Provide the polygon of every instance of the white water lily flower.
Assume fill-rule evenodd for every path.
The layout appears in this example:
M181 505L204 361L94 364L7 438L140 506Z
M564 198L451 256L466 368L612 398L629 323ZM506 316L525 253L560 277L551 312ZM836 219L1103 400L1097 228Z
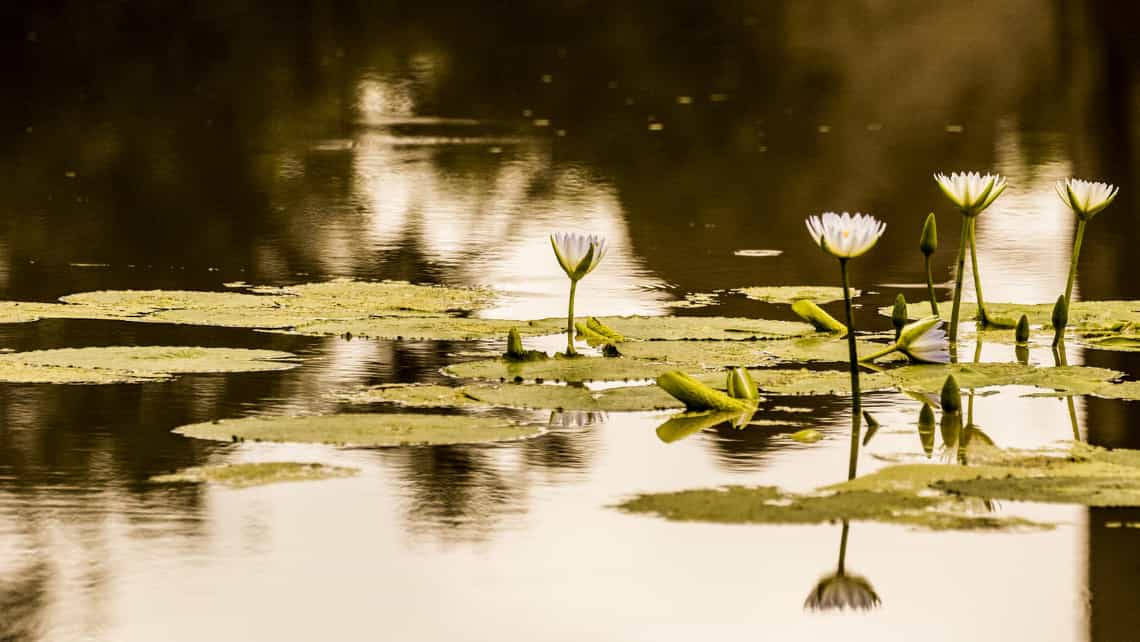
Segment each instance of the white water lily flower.
M896 344L898 349L914 361L929 363L949 363L949 356L947 336L941 326L942 320L936 316L930 316L906 325L900 331L900 335Z
M1005 190L1007 183L1005 178L997 174L988 174L983 175L977 172L955 172L948 176L940 173L933 176L944 194L954 202L965 215L975 216L985 209Z
M881 601L874 588L865 578L856 575L836 574L824 578L818 582L806 599L804 605L805 609L822 611L831 610L869 610L880 605Z
M885 231L886 224L869 215L858 213L852 215L846 212L839 214L827 212L819 216L810 216L806 221L807 228L814 241L825 251L840 259L855 258L867 252L874 246Z
M550 239L557 259L569 278L574 281L580 280L595 268L604 257L607 251L606 239L597 235L587 235L575 233L556 233L551 235Z
M1115 198L1119 189L1113 185L1102 182L1093 182L1070 178L1056 183L1056 190L1061 199L1083 220L1087 220L1108 206Z

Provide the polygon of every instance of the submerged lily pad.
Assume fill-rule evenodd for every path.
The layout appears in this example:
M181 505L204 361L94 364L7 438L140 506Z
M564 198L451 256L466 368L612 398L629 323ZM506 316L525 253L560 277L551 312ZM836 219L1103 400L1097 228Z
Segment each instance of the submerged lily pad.
M798 300L808 300L818 303L825 303L844 300L842 287L822 286L757 286L755 287L736 288L731 291L742 294L751 299L771 303L791 303ZM861 294L860 290L852 289L851 294L854 298Z
M315 463L277 462L260 462L186 468L175 473L151 477L150 481L157 483L216 483L235 488L245 488L285 482L309 481L351 477L359 473L359 469L334 466Z
M618 509L632 513L647 513L675 521L692 521L735 524L812 524L844 520L894 523L935 530L989 530L1051 527L1017 518L972 515L962 511L955 511L955 502L951 499L905 493L855 491L823 495L797 495L785 493L778 488L730 486L725 488L692 490L639 495L618 505Z
M168 378L171 374L277 371L297 367L292 354L278 351L217 348L154 346L116 346L60 349L0 354L0 382L17 383L79 383L99 384L140 382Z
M538 379L563 382L651 379L675 368L664 363L632 358L580 357L568 359L556 359L534 362L513 362L500 359L473 361L450 365L443 369L443 374L463 378L503 381L533 381Z
M438 445L484 443L518 440L539 435L542 431L540 426L515 424L501 418L460 415L379 413L270 417L252 417L188 425L177 428L174 432L193 438L221 441L252 441L318 443L345 446L378 447L416 445Z

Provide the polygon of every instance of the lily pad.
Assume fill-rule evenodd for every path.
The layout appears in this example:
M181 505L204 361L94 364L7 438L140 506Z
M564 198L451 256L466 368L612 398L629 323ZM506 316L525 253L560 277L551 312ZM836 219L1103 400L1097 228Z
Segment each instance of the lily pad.
M1140 351L1140 336L1132 335L1112 335L1103 337L1082 341L1082 345L1096 349L1135 352Z
M171 374L277 371L297 367L292 354L278 351L216 348L150 346L121 346L60 349L0 354L0 382L15 383L101 384L143 382L169 378Z
M314 321L297 325L286 333L317 336L344 335L375 339L414 339L455 341L494 338L505 338L510 328L517 328L522 335L536 335L557 332L555 328L519 321L464 318L379 317L375 318L328 320Z
M274 294L292 298L282 298L281 302L288 307L313 308L324 311L340 310L353 315L365 314L377 315L397 313L413 313L418 316L443 315L455 312L469 312L488 307L496 298L492 291L480 288L459 288L434 285L421 285L400 281L365 282L348 279L338 279L328 282L297 285L269 290ZM254 292L262 292L267 290L255 287Z
M390 402L416 407L488 408L493 407L617 412L622 411L641 411L679 408L683 405L655 385L627 386L594 391L583 388L560 385L525 384L506 383L502 384L477 384L457 387L423 384L391 384L367 388L337 395L337 399L352 403Z
M462 415L379 413L270 417L252 417L195 424L179 427L174 432L188 437L220 441L251 441L317 443L345 446L376 447L486 443L524 439L542 434L542 427L517 424L498 418Z
M1117 332L1140 325L1140 301L1077 301L1069 307L1068 328L1079 333L1098 332ZM986 308L991 316L1017 319L1024 314L1031 325L1052 333L1052 310L1055 303L1024 304L998 303L986 302ZM930 314L929 302L908 303L907 314L910 319L920 319ZM977 315L977 307L975 303L962 302L960 310L961 319L974 319ZM949 319L952 311L951 302L940 302L939 313L942 318ZM881 315L891 317L892 307L878 308ZM1012 331L1008 331L1009 337L1013 336Z
M787 363L804 363L808 362L833 363L847 363L850 357L847 338L825 335L769 342L764 344L764 350L776 360ZM887 342L879 343L857 339L856 350L860 358L876 353L892 343ZM880 365L896 361L906 361L905 355L896 352L876 360Z
M675 368L668 364L640 359L593 357L568 358L534 362L512 362L501 359L473 361L450 365L443 369L444 374L455 377L499 381L532 381L541 379L550 381L569 382L652 379Z
M235 488L245 488L285 482L310 481L350 477L358 474L359 470L354 468L332 466L316 463L276 462L261 462L187 468L175 473L151 477L151 481L157 483L216 483Z
M846 371L821 371L801 369L764 369L750 371L761 391L784 395L850 395L850 373ZM894 381L884 373L865 373L861 374L860 382L862 392L891 389L895 387Z
M921 496L909 493L855 491L823 495L797 495L785 493L778 488L730 486L725 488L692 490L639 495L620 504L617 508L626 512L652 514L673 521L694 521L733 524L812 524L844 520L881 522L906 525L933 530L996 530L1052 527L1017 518L972 515L962 511L955 511L954 499Z
M717 368L729 366L755 367L774 364L775 360L768 352L769 343L783 343L780 342L709 341L638 341L621 344L621 350L624 356L652 361L659 361L682 367L707 368Z
M798 442L808 444L815 443L823 439L824 435L818 430L809 428L798 431L789 435L790 438Z
M842 287L822 286L757 286L755 287L736 288L731 291L742 294L751 299L771 303L791 303L798 300L808 300L818 303L825 303L844 300ZM862 293L854 288L851 292L853 298Z
M627 339L658 340L761 340L810 335L815 331L808 323L759 319L723 317L636 317L599 317L601 322L617 331ZM559 322L564 328L565 320L552 319L534 323L549 324L555 328Z
M489 407L492 405L478 400L466 394L466 388L431 384L384 384L335 394L333 398L348 403L358 404L381 403L386 402L414 407L437 408L451 408Z

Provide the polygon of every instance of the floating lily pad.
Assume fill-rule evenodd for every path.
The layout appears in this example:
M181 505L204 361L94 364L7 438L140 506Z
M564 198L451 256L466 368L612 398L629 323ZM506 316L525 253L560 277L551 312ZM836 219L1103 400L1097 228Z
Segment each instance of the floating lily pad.
M801 443L809 444L817 442L823 439L824 435L818 430L809 428L798 431L789 435L790 438Z
M824 335L777 341L766 342L763 347L766 352L778 361L789 363L819 362L824 363L848 363L850 356L847 338L830 335ZM879 343L857 339L856 345L857 353L860 358L876 353L892 343L887 341ZM906 361L906 355L896 352L876 360L876 363L884 364L894 361Z
M764 369L750 371L760 390L783 395L843 395L850 394L850 373L846 371L820 371L801 369ZM864 373L860 377L861 391L866 392L895 388L895 382L884 373Z
M251 441L321 443L344 446L379 447L417 445L436 445L482 443L517 440L540 435L542 430L540 426L515 424L500 418L460 415L379 413L375 414L349 414L273 417L254 417L195 424L179 427L174 432L188 437L220 441Z
M742 294L751 299L771 303L791 303L797 300L808 300L818 303L825 303L844 300L842 287L822 286L758 286L732 289L732 291ZM852 289L851 293L854 298L861 294L860 290Z
M424 316L431 314L442 315L459 311L468 312L488 307L496 298L491 290L477 288L458 288L435 285L419 285L401 281L366 282L347 279L338 279L328 282L297 285L269 290L255 289L254 292L267 291L287 297L280 300L289 307L314 308L320 310L342 310L349 314L366 314L378 315L404 312Z
M423 384L392 384L367 388L338 395L338 399L352 403L390 402L416 407L494 407L599 411L641 411L678 408L683 406L657 386L644 385L612 388L596 391L578 387L554 385L504 383L506 384L479 384L455 387Z
M280 462L261 462L187 468L176 473L154 476L151 481L157 483L216 483L235 488L245 488L285 482L310 481L350 477L358 474L359 469L312 463Z
M665 363L629 358L579 357L570 359L556 359L534 362L512 362L500 359L473 361L450 365L443 369L444 374L456 377L500 381L533 381L539 379L551 381L570 382L652 379L675 368Z
M1126 351L1133 352L1140 351L1140 336L1132 335L1112 335L1103 337L1082 341L1082 345L1096 349L1107 350Z
M416 407L442 408L449 407L465 408L474 407L488 407L492 405L473 398L465 393L466 387L459 387L428 384L384 384L336 394L335 399L349 403L362 404L387 402Z
M343 335L376 339L404 339L449 340L454 341L493 338L503 338L505 346L506 333L512 328L517 328L522 335L536 335L557 332L556 328L517 321L468 318L457 318L384 317L378 318L331 320L315 321L298 325L287 333L318 336Z
M854 491L821 496L787 494L775 487L732 487L639 495L617 506L621 510L632 513L647 513L675 521L692 521L737 524L811 524L844 520L867 521L901 524L933 530L991 530L1051 527L1016 518L972 515L962 511L955 511L955 502L951 499L907 493Z
M757 367L774 364L775 360L768 352L769 344L780 342L709 341L638 341L621 344L621 351L625 357L665 362L678 367L715 368L730 366Z
M276 371L297 367L292 354L279 351L215 348L151 346L121 346L60 349L0 354L0 382L15 383L105 384L142 382L169 378L171 374Z
M683 404L656 385L647 386L626 386L606 389L596 393L596 401L599 409L604 411L612 412L656 410L683 408Z
M809 335L815 332L809 324L797 322L757 319L722 317L687 317L600 317L600 321L628 339L657 340L760 340ZM565 320L552 319L534 323L549 324L555 328L559 322L564 328Z

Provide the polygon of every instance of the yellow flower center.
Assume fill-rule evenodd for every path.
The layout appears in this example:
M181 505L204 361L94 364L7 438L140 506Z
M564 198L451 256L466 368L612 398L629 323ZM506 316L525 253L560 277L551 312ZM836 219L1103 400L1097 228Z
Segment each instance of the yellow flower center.
M842 232L842 236L845 238L847 238L850 234L850 232L846 230Z

